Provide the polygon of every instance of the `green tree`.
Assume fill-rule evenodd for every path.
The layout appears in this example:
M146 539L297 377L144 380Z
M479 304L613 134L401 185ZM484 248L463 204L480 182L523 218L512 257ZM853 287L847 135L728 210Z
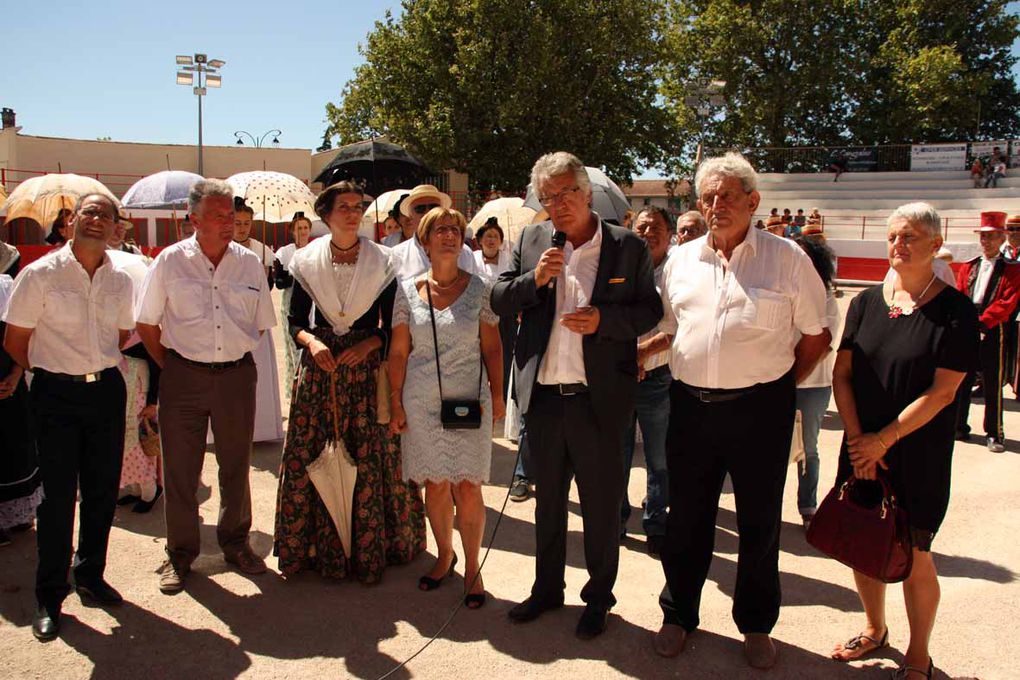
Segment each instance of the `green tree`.
M677 122L690 139L702 136L712 146L770 146L899 143L969 139L976 135L1001 138L1020 132L1020 110L1014 104L1018 90L1011 72L1016 60L1009 51L1019 34L1017 17L1007 12L1005 0L670 0L665 42L670 59L661 66L662 93ZM705 121L683 102L696 78L726 80L725 106Z
M660 29L664 7L660 0L404 0L402 14L377 23L360 49L365 61L344 88L339 104L327 104L328 134L337 134L342 144L381 134L409 147L435 169L450 167L469 173L474 189L520 190L527 182L531 165L540 154L562 148L574 152L589 165L603 167L610 176L626 181L643 165L661 165L676 146L673 119L659 98L655 68L663 59Z

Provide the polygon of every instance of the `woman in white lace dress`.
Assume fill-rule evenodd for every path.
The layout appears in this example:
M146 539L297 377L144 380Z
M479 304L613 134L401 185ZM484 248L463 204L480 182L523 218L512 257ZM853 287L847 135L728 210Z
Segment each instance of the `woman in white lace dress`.
M391 430L402 434L403 478L424 484L426 490L425 509L437 544L438 558L430 571L419 580L420 590L435 590L457 563L452 540L455 507L465 558L465 604L470 608L480 608L485 602L484 586L477 570L486 514L480 485L488 480L491 455L492 422L504 416L502 353L497 317L489 306L489 287L481 278L457 268L466 228L464 217L456 211L437 207L423 217L417 234L431 261L431 269L415 279L401 281L395 298L389 364L391 387ZM444 429L441 419L440 375L443 399L481 400L482 414L480 427L473 429ZM438 343L438 373L436 343L433 338L433 312Z

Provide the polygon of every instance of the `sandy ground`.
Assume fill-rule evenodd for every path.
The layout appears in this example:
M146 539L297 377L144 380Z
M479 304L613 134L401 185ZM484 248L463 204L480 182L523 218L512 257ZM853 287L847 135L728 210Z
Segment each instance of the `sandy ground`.
M65 603L61 638L42 646L31 635L35 549L34 532L22 534L0 554L0 678L97 678L218 680L228 678L377 678L414 652L440 628L460 599L464 582L458 576L433 593L418 592L416 582L434 558L425 554L409 565L389 569L380 585L367 587L354 582L330 583L308 574L285 582L275 570L249 579L227 568L216 548L215 527L218 506L215 459L209 455L200 487L203 551L183 593L169 597L158 592L155 570L163 556L162 502L147 516L119 508L111 538L107 579L126 596L124 606L108 610L84 607L74 594ZM908 629L900 587L889 588L890 651L868 661L841 666L826 657L833 644L859 631L864 620L849 570L807 546L796 509L796 477L791 467L784 503L781 567L784 605L774 633L780 652L778 667L766 673L749 669L742 658L739 635L730 615L738 543L732 494L725 492L721 502L714 559L702 602L702 628L690 638L684 655L674 660L661 659L651 650L651 638L661 621L656 599L664 581L659 563L647 555L637 509L622 547L617 599L606 634L589 643L577 640L572 632L582 609L578 593L585 580L581 523L575 492L570 509L566 607L523 626L509 624L505 611L528 594L534 567L533 501L508 505L483 573L490 599L480 612L462 610L432 646L390 678L660 678L883 678L902 660ZM976 443L956 446L953 495L949 515L935 543L935 558L941 576L942 600L931 649L941 678L1017 679L1015 627L1020 610L1020 492L1020 403L1010 398L1006 405L1007 453L994 455ZM271 550L277 472L281 443L256 445L251 478L254 507L253 548L264 556ZM491 480L484 488L490 536L513 471L515 447L505 440L495 440ZM840 434L834 406L821 434L822 494L833 481ZM646 475L638 452L629 495L635 504L642 498ZM971 424L980 431L981 405L972 411Z

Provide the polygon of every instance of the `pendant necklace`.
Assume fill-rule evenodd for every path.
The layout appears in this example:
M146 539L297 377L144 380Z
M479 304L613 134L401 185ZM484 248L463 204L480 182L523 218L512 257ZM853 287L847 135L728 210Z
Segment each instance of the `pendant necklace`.
M909 316L915 311L916 305L912 304L908 307L893 303L889 307L888 317L894 319L903 316ZM922 299L936 280L936 276L933 272L933 276L927 285L916 299L918 302Z

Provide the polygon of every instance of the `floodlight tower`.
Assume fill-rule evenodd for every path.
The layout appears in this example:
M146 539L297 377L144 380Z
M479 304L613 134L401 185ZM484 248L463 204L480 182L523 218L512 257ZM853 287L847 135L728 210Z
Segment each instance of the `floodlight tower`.
M178 85L193 86L193 92L198 98L198 174L204 176L203 165L203 135L202 112L202 97L207 94L207 88L221 88L222 80L219 71L227 62L217 59L208 59L206 54L197 53L192 56L184 55L176 55L176 64L180 70L177 71L176 81Z

